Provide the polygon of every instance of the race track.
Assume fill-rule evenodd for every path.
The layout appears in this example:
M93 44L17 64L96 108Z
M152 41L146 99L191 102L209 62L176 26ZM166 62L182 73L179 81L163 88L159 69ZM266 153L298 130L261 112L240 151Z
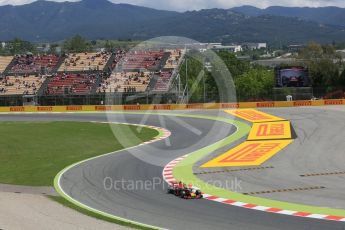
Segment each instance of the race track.
M164 116L164 127L172 133L168 142L164 140L147 145L143 145L129 150L125 150L80 164L64 173L61 179L61 188L72 198L92 208L117 216L155 226L172 229L256 229L260 230L277 229L345 229L345 223L312 219L275 214L240 208L205 200L183 200L167 194L164 186L158 186L148 191L144 189L130 190L105 190L103 180L108 177L115 181L127 180L140 181L150 181L154 178L162 178L162 170L164 165L176 158L204 147L224 138L237 130L234 126L221 122L198 118L174 117L172 111L171 115ZM39 114L1 115L0 120L33 120L37 121L48 120L97 121L108 121L107 117L103 114ZM305 123L307 127L299 127L303 130L308 130L310 122L318 122L318 109L302 109L299 115L298 108L290 108L298 119L312 120ZM142 120L143 115L129 114L111 114L111 121L139 124ZM162 118L156 115L150 115L143 124L162 127ZM330 122L334 122L333 112L328 112L333 116L327 115L324 111L322 119L330 118ZM214 115L216 111L206 111L201 113L208 115ZM277 114L283 116L288 110L281 112L277 108ZM319 140L315 145L324 145L323 141ZM229 116L223 112L222 116ZM331 136L331 131L326 133ZM299 151L298 148L291 151ZM324 134L322 138L327 138ZM154 163L150 159L155 159ZM341 120L340 116L336 119ZM141 159L149 159L145 161Z

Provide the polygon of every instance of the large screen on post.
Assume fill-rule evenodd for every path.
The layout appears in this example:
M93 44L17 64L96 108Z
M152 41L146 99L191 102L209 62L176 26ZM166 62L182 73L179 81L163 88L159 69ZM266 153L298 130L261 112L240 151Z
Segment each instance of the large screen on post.
M307 69L303 67L291 67L287 68L280 68L276 70L276 77L277 87L306 87L310 86L309 74Z

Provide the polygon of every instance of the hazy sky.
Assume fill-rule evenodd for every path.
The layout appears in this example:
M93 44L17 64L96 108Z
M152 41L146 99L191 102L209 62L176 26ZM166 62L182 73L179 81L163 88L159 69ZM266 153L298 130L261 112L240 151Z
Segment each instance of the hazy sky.
M112 2L117 3L126 3L154 8L159 9L174 10L178 11L195 10L209 8L230 8L236 6L247 5L251 5L263 8L273 5L290 6L306 6L313 7L328 6L332 6L345 7L345 0L260 0L262 1L254 0L167 0L111 0ZM14 5L18 5L32 2L35 0L0 0L0 5L10 4ZM54 0L61 2L66 0ZM77 1L75 0L69 0L72 1Z

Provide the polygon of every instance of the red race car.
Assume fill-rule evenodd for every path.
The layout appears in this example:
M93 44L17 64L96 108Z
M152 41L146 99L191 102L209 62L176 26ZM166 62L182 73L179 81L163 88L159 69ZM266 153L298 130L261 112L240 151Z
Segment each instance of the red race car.
M185 185L180 182L181 183L173 183L169 185L168 189L168 193L170 194L174 194L174 195L184 199L199 199L203 198L201 191L192 187L189 188Z

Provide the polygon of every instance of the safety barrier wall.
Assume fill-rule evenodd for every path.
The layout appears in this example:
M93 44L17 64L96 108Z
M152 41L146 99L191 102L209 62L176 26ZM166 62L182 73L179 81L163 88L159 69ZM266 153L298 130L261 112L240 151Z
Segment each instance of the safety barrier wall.
M345 99L329 99L331 100L297 101L278 101L256 102L225 103L199 104L168 104L146 105L89 105L81 106L83 105L60 106L22 106L4 107L0 107L0 112L58 112L99 111L119 111L152 110L187 110L210 109L226 109L249 108L263 108L286 107L292 107L315 106L345 105Z

